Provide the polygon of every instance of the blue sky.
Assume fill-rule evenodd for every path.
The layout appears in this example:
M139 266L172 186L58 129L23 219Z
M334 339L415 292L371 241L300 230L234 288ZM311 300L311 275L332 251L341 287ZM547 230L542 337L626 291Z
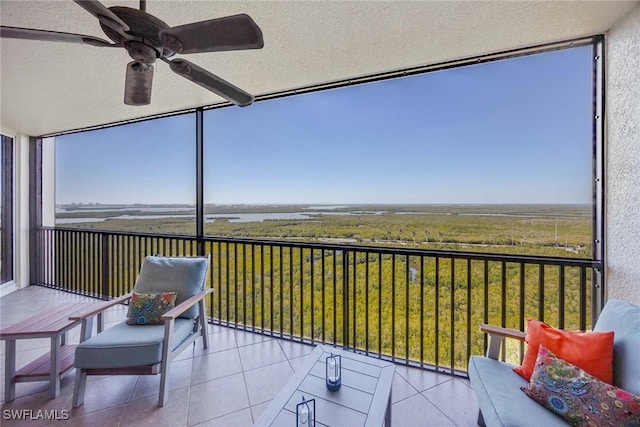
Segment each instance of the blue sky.
M247 108L230 107L205 112L205 203L320 203L324 204L377 203L591 203L591 183L591 50L590 46L511 59L255 103ZM184 115L130 125L57 137L56 203L84 202L117 203L194 203L194 115Z

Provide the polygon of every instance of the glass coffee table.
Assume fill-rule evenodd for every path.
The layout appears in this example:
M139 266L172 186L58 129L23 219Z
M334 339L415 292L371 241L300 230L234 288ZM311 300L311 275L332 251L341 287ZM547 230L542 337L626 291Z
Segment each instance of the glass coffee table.
M291 378L254 425L259 426L296 426L296 405L301 402L303 397L308 400L315 399L315 420L317 426L391 426L391 390L395 368L392 363L331 347L318 345L312 354L308 356L303 365ZM325 383L325 358L331 354L342 356L342 385L339 390L333 392L328 390Z

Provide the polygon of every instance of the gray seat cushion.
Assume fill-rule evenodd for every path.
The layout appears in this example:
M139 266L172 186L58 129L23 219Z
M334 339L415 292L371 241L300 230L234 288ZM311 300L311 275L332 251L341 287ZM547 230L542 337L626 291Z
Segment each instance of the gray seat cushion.
M640 394L640 351L640 308L628 302L617 300L609 300L603 309L594 328L595 331L614 331L614 385L636 394Z
M527 381L512 371L513 365L500 362L483 356L471 356L469 363L468 374L481 411L487 426L523 427L562 426L568 425L564 420L526 396L519 387L527 385Z
M74 367L86 369L97 368L121 368L139 366L152 365L160 362L162 358L164 331L164 325L127 325L125 321L108 329L79 344L76 349L75 354ZM178 318L175 322L173 338L174 348L178 346L193 332L194 324L193 320L189 319Z
M134 292L141 293L155 294L165 292L177 292L176 301L176 306L183 302L204 289L209 261L209 257L171 257L147 256L142 265L139 276L134 288ZM197 305L182 313L181 317L195 318L198 314Z

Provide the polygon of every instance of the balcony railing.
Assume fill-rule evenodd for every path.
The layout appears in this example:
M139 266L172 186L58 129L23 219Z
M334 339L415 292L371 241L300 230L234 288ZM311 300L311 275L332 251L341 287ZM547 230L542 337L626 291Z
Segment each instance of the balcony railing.
M206 285L216 290L207 304L211 320L215 323L302 342L333 344L394 361L455 373L465 373L470 354L483 354L487 339L478 331L477 323L485 322L524 330L526 318L541 319L559 327L584 330L590 327L594 312L593 275L601 266L594 261L581 259L488 254L482 253L231 239L100 231L43 227L38 230L37 284L107 299L131 291L144 256L152 254L171 256L209 254L212 260ZM523 352L520 344L503 350L503 358L516 361Z

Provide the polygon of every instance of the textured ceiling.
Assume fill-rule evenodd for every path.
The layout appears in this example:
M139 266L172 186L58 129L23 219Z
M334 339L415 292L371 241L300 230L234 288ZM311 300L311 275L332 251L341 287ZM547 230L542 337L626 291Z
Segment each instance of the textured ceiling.
M263 30L265 47L261 50L235 51L188 55L183 56L255 95L259 95L403 68L422 65L605 32L632 9L638 6L638 2L613 1L409 1L206 1L198 0L170 1L148 0L146 10L172 26L240 13L248 13ZM101 48L72 44L22 40L0 39L0 63L1 129L5 132L40 135L136 118L222 102L221 98L176 75L163 63L156 64L151 104L142 108L123 105L125 68L130 59L124 49ZM96 19L70 0L46 1L0 0L0 24L5 25L86 34L106 39ZM104 0L106 6L121 5L138 8L138 1L114 1Z

